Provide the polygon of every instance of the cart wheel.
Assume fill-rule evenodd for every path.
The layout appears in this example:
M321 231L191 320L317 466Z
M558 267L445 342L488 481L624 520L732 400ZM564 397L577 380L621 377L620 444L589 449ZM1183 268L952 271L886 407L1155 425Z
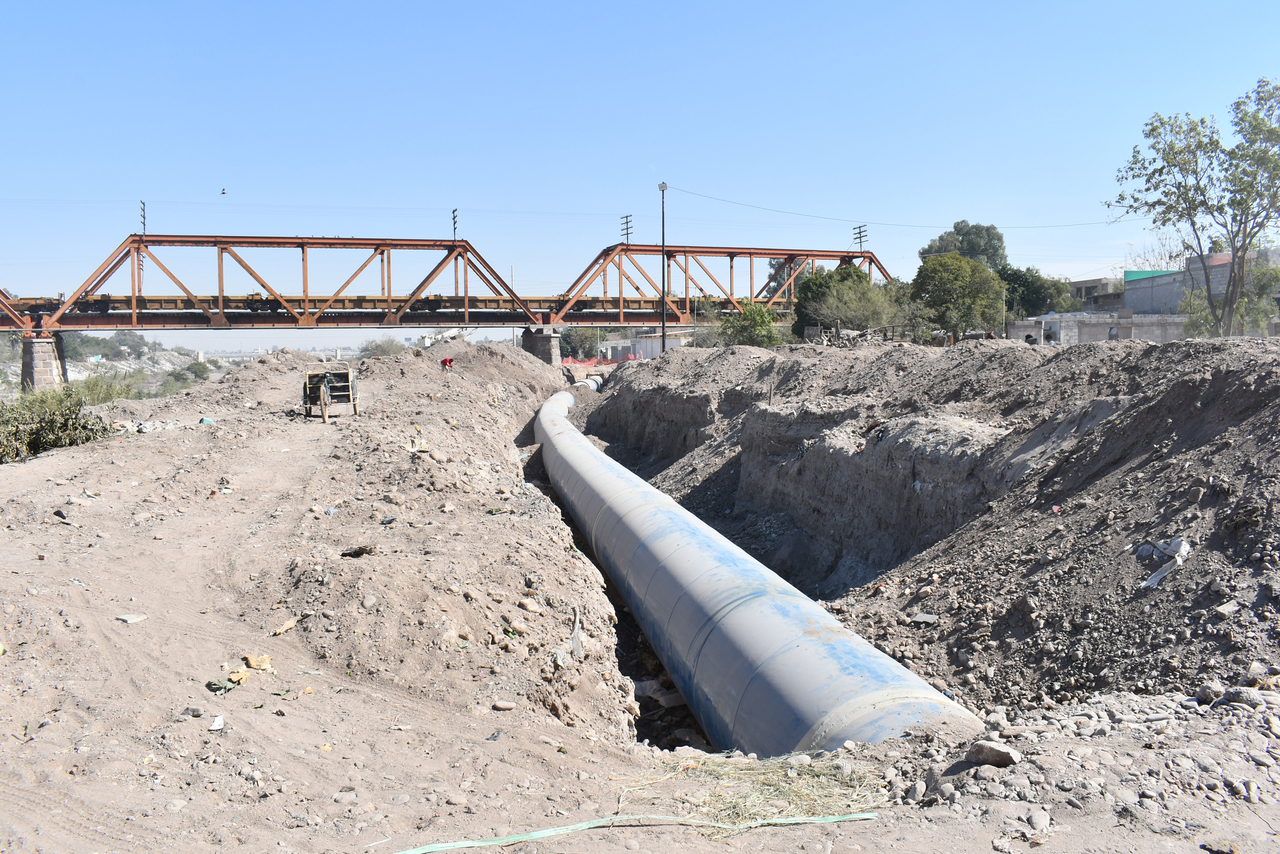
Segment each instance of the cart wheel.
M329 423L329 408L331 401L331 397L329 389L327 385L321 387L321 405L322 419L323 423Z

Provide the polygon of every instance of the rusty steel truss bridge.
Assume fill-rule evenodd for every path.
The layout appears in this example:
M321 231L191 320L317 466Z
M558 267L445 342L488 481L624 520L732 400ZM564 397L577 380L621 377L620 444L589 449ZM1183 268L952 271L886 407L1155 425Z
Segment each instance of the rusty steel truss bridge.
M400 240L306 237L243 237L132 234L70 295L21 298L0 288L0 328L36 337L69 330L240 328L299 328L365 326L655 325L663 319L675 324L689 323L697 311L738 312L744 303L761 303L773 309L785 309L794 298L797 279L819 262L833 262L836 268L852 265L888 280L889 275L872 252L671 245L665 247L667 294L664 301L660 282L664 246L618 243L603 249L563 293L549 296L519 295L467 240ZM160 247L208 248L216 254L216 294L182 280L160 258ZM301 253L301 292L285 293L282 286L270 284L240 253L247 249L293 250ZM356 250L370 254L337 288L311 288L308 252L334 249ZM392 252L431 252L440 255L425 277L399 295L392 292ZM251 293L228 293L226 272L235 264L260 289ZM379 294L357 295L352 287L365 274L379 277ZM107 292L107 284L127 265L128 294ZM169 293L143 293L144 267L149 264L146 281L160 280ZM758 260L777 264L757 271ZM446 273L452 267L452 294Z

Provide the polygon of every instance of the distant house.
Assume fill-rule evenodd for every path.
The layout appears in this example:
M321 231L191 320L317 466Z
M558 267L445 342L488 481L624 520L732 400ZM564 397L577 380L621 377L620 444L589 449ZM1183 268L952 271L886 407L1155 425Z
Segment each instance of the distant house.
M1123 307L1123 290L1116 279L1106 277L1072 282L1072 291L1074 297L1082 302L1084 311L1110 311Z
M1131 309L1120 309L1115 312L1078 312L1059 314L1053 313L1008 323L1008 337L1012 340L1021 340L1030 344L1060 346L1102 341L1137 339L1161 344L1181 339L1184 335L1184 317L1179 315L1136 315Z
M602 357L609 360L632 358L652 359L658 357L662 351L661 334L655 329L640 328L632 337L605 340L601 345L600 352ZM692 343L693 330L685 328L667 331L667 350Z

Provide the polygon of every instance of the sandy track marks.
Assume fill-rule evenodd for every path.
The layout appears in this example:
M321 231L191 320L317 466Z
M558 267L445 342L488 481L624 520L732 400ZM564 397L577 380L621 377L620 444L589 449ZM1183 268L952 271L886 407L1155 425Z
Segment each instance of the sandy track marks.
M30 835L37 846L57 846L52 850L88 851L81 843L88 843L95 847L91 850L129 852L143 850L157 850L161 843L158 837L124 828L123 823L91 808L77 798L70 797L61 789L56 796L46 794L37 786L26 785L18 786L0 776L0 803L3 807L2 826L19 836Z

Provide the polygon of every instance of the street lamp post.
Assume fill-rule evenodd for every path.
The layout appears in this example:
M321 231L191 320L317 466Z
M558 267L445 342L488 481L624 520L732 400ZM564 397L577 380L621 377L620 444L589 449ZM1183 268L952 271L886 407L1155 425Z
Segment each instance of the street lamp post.
M661 237L662 249L661 258L662 292L660 309L661 313L661 333L660 356L666 351L666 327L667 285L666 275L667 267L665 253L665 192L667 188L666 182L662 182L658 186L661 196Z

